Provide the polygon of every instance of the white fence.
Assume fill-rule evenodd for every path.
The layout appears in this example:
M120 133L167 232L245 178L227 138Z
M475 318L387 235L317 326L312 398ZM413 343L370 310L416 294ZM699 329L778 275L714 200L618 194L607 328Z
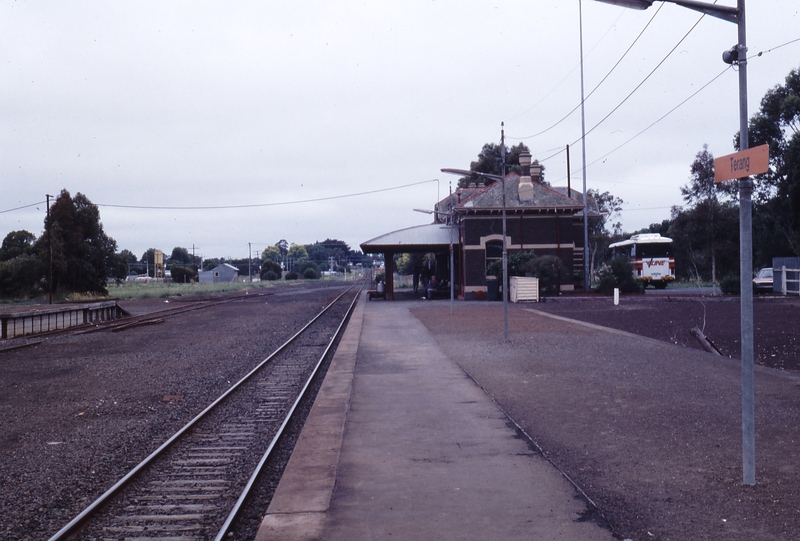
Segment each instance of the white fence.
M800 269L788 269L784 266L782 266L779 271L780 275L780 293L784 295L791 294L796 295L800 295Z
M51 332L65 329L71 327L116 319L129 314L114 301L109 301L82 305L75 305L16 313L0 313L0 338L4 340L29 335Z

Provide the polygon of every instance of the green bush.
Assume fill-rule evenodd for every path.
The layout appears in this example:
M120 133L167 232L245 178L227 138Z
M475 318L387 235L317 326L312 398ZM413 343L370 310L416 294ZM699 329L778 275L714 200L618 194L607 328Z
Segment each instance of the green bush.
M261 271L261 280L279 280L282 274L282 269L281 265L271 260L267 260L262 264Z
M286 273L284 277L285 280L295 280L299 279L299 275L298 273L294 271L289 271L291 272Z
M11 298L23 298L35 296L48 289L45 281L39 279L46 274L46 266L39 258L34 255L23 254L0 263L0 297Z
M740 294L740 283L739 276L735 274L728 274L720 280L720 288L723 294Z
M194 270L190 267L183 266L179 265L171 265L170 270L171 275L173 283L188 283L194 281L196 275Z
M615 258L608 264L603 265L598 272L598 290L607 295L612 295L615 288L619 289L621 293L641 293L645 290L643 284L633 276L633 268L631 263L625 258Z
M554 291L559 283L559 279L566 282L566 272L560 259L552 255L537 256L532 252L518 252L508 256L507 264L509 277L516 276L539 277L541 291ZM502 281L503 274L502 269L502 260L498 260L491 263L487 269L487 274L496 276Z
M316 263L309 260L304 262L299 266L298 273L307 279L319 279L321 275L320 267Z
M532 252L516 252L507 256L507 264L509 276L526 276L526 270L531 260L537 258ZM487 268L487 275L496 276L501 281L503 280L502 258L491 263Z
M524 265L525 276L530 276L539 278L539 284L540 290L550 292L555 291L557 287L565 277L565 270L560 259L555 256L547 255L546 256L536 257L532 259Z
M603 265L598 271L597 275L598 281L597 290L606 295L612 295L614 290L617 286L617 281L613 273L608 265Z

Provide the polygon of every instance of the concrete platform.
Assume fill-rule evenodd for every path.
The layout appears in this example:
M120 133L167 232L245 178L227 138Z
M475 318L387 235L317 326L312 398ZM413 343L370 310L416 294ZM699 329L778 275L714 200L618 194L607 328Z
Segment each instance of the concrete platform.
M613 540L611 532L582 517L590 511L587 503L561 473L526 443L494 403L453 361L443 354L426 328L410 313L408 303L368 303L364 295L356 308L324 383L257 536L257 541L426 539L581 540ZM478 358L486 352L473 351Z

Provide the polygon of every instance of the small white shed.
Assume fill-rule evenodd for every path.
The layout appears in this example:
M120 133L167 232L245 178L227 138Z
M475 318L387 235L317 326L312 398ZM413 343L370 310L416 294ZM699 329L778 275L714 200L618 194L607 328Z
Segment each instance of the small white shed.
M525 301L530 301L539 302L539 279L534 277L524 277L510 276L509 300L515 303Z
M199 271L199 279L200 283L238 282L238 277L239 269L227 263L223 263L208 271Z

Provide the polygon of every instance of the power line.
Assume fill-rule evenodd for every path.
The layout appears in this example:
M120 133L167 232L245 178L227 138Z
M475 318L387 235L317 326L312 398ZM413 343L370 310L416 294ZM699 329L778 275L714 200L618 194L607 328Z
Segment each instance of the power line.
M597 91L600 87L614 71L628 54L641 37L660 11L664 4L662 3L628 48L607 73L582 101L559 120L547 128L539 132L529 136L519 137L509 137L510 139L523 140L537 137L551 130L563 122L569 117Z
M755 56L760 57L764 54L772 52L778 49L796 42L800 41L800 38L797 38L785 43L771 48L772 49L766 49L768 50L758 52Z
M509 119L510 120L514 120L526 114L543 102L567 81L572 74L580 67L580 62L574 66L570 72L543 97L538 101L525 110ZM620 10L620 14L614 22L609 27L603 35L587 54L585 58L589 57L597 46L603 41L608 34L616 25L625 12L625 10Z
M438 182L440 179L431 179L398 186L355 193L309 199L291 201L268 203L233 205L213 206L156 206L134 205L126 205L95 203L96 206L103 207L154 210L211 210L252 208L299 204L332 200L367 195L396 190L433 182Z
M591 162L587 164L587 167L592 166L610 155L640 136L654 126L663 120L718 79L734 66L728 66L705 84L652 123L624 142L610 151ZM760 52L753 56L748 58L748 60L754 60L763 56L780 48L800 41L800 38L796 38L785 43ZM565 150L562 149L548 157L541 160L543 162L556 156ZM563 180L567 177L563 176L555 182Z
M678 205L672 205L674 206L670 206L664 207L665 206L657 207L642 208L630 209L625 209L624 212L630 212L643 211L656 210L671 209Z
M655 73L697 26L706 15L702 15L679 41L635 88L615 107L602 119L584 134L584 136L589 134L597 128L615 112ZM571 144L574 145L582 139L579 138Z
M33 207L37 205L41 205L46 203L46 201L42 201L14 208L0 211L0 214L6 213L10 212L27 208Z
M599 162L631 142L653 127L686 103L714 82L733 67L728 65L726 68L702 86L649 125L610 151L591 162L586 165L587 168ZM543 162L556 156L565 150L562 149L548 157L541 160ZM566 175L554 181L557 182L566 179Z
M638 137L664 119L691 99L718 79L729 70L732 69L732 66L728 66L721 72L708 82L686 98L659 118L623 143L587 165L587 167L592 165L600 161L629 143L633 140Z
M706 15L701 15L699 19L695 23L670 51L656 66L629 94L600 121L584 134L587 135L593 131L598 127L606 120L628 100L657 70L672 54L696 27L705 16ZM636 39L612 69L613 70L630 50L630 49L636 42L656 15L653 16ZM566 151L562 149L538 161L542 163L559 155ZM599 87L599 83L587 97L572 110L567 116L573 112L593 93ZM582 139L578 138L577 140L569 145L573 146ZM610 71L603 79L600 84L612 73ZM564 120L564 116L556 125ZM526 138L533 137L540 134L536 134L534 136L530 136ZM659 9L664 5L662 3Z

